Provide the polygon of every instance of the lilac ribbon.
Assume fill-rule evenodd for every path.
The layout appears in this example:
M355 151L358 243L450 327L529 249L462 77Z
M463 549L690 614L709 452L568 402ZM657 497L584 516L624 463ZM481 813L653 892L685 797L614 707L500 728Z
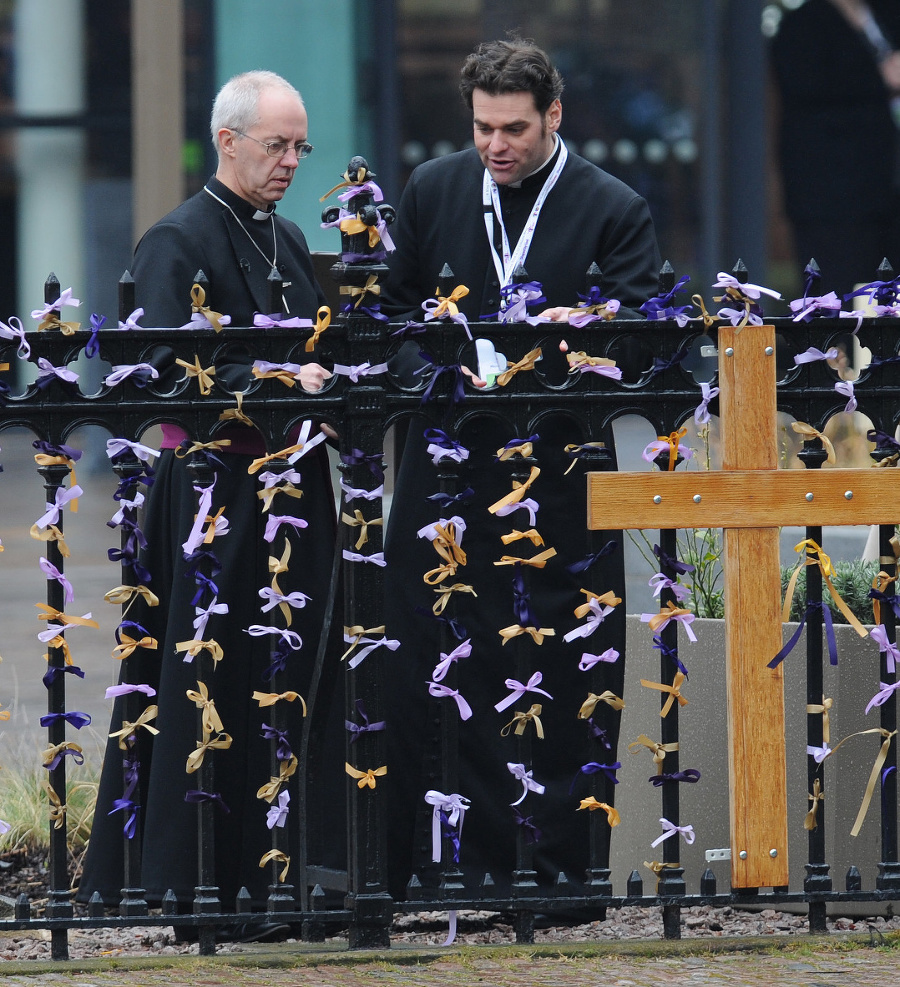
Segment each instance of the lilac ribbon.
M39 567L44 574L50 579L56 580L63 588L65 593L65 602L70 603L74 601L74 589L71 583L68 579L57 567L42 556L39 560Z
M268 515L264 536L264 540L270 543L274 541L279 528L283 525L291 526L296 529L304 529L308 527L308 523L306 520L292 516L288 516Z
M138 684L120 683L120 684L108 687L105 692L105 698L111 699L134 693L142 693L150 697L156 695L156 690L148 684Z
M443 652L440 653L441 659L436 665L432 674L432 679L436 682L441 682L445 677L451 665L457 662L462 658L470 657L472 650L471 641L468 639L448 654Z
M654 848L673 835L677 833L681 834L686 844L691 845L695 842L695 834L691 825L683 826L678 826L664 818L659 819L664 831L656 840L650 844Z
M442 822L456 833L456 840L454 860L459 862L458 845L461 836L465 814L471 803L469 799L457 793L447 795L436 790L429 790L424 797L425 801L433 807L432 820L432 862L440 862L442 855Z
M455 526L456 532L456 541L457 545L461 545L463 535L467 527L465 520L455 514L448 519L443 517L436 521L423 526L416 533L417 537L425 539L432 542L439 537L438 526L445 529L451 524Z
M431 681L427 683L430 695L436 698L444 698L448 697L453 698L457 705L460 717L464 721L469 719L473 716L473 712L469 704L458 690L453 689L440 683Z
M835 381L834 390L838 393L848 399L843 412L849 414L857 410L858 404L854 391L854 381L846 380Z
M287 594L281 594L270 587L263 587L258 591L258 595L263 599L269 601L265 605L261 607L261 611L265 613L284 603L293 608L298 609L304 608L311 598L298 590Z
M211 511L214 484L207 488L193 488L200 493L197 513L187 539L182 545L182 549L185 556L189 556L203 543L204 537L203 529L207 518Z
M317 446L325 441L327 437L325 433L321 431L311 438L309 437L313 422L308 419L303 421L300 431L294 444L302 447L288 456L288 462L291 466Z
M50 666L42 678L43 683L48 690L59 676L68 673L73 674L80 678L85 679L85 672L79 667L75 665L66 665L62 666Z
M900 681L893 683L880 682L880 690L869 702L865 710L866 715L873 707L883 705L900 687Z
M498 311L480 316L482 320L489 320L496 319L502 323L517 323L526 322L532 325L537 325L550 320L537 316L529 316L527 310L529 305L546 304L547 300L543 293L542 285L538 282L533 281L507 285L501 288L500 296L504 304Z
M41 372L38 376L36 383L39 388L45 387L55 378L68 383L76 383L79 379L79 373L69 370L66 365L60 366L53 365L50 361L43 357L39 357L37 361L38 366Z
M92 722L91 716L87 713L79 711L70 711L63 713L49 713L41 716L39 723L43 727L49 727L54 723L60 721L64 721L68 723L78 730Z
M476 492L470 487L466 487L464 490L452 495L444 492L438 492L428 496L424 499L437 504L442 508L458 503L466 507Z
M107 526L114 528L124 523L127 519L127 512L136 510L141 507L145 500L145 495L138 490L133 498L123 497L119 498L119 508L107 523Z
M255 360L251 368L261 375L272 373L286 374L294 380L299 380L303 368L302 365L295 363L274 363L262 360Z
M243 629L247 633L255 637L262 636L270 634L278 636L291 650L298 651L302 649L302 639L297 632L272 626L255 624Z
M669 453L671 448L669 442L661 439L657 439L648 444L644 449L641 455L646 462L653 464L658 456L663 453ZM676 454L681 454L684 459L688 460L692 458L694 454L692 449L679 442L676 448Z
M127 439L106 439L106 455L114 461L129 451L144 463L148 463L159 454L159 449L152 449L140 442L131 442Z
M651 776L648 780L654 787L660 787L666 782L674 782L695 783L699 781L701 777L700 771L696 769L685 769L687 770L664 774L659 774Z
M817 609L822 611L830 660L830 664L834 666L838 665L837 647L831 612L830 608L822 602L809 602L803 614L796 630L788 642L766 666L774 669L788 656L798 642L804 628L807 619L812 612Z
M278 794L277 805L273 805L267 810L266 819L267 826L270 830L276 827L282 828L286 825L289 809L290 795L289 791L285 789Z
M657 629L662 630L673 620L682 624L687 635L690 641L695 643L697 639L691 627L696 615L691 613L680 614L664 615L665 618ZM641 622L648 623L659 614L641 613Z
M524 763L519 763L507 762L507 767L510 772L516 779L522 783L523 789L522 795L514 802L509 804L513 806L517 806L523 802L529 791L533 791L537 794L544 794L545 787L534 780L532 776L532 771L526 771Z
M425 323L421 323L409 320L405 325L389 333L391 337L406 338L412 335L420 334L426 331L428 327Z
M16 316L11 316L8 324L0 321L0 338L11 340L18 340L17 351L17 357L20 359L29 359L31 352L30 344L26 340L24 327L21 322Z
M607 663L612 663L618 660L620 653L614 648L610 647L605 651L597 656L586 652L582 654L578 667L581 671L588 671L597 664L602 662Z
M131 312L124 322L120 321L119 320L117 328L120 330L133 330L143 328L138 324L137 320L143 317L144 313L144 309L140 307Z
M348 484L341 477L340 484L340 488L343 494L345 501L350 501L354 499L361 499L373 501L383 497L384 491L384 485L382 484L371 490L353 487Z
M542 838L542 832L533 822L533 816L524 817L518 808L514 808L515 823L523 828L525 841L526 845L534 845Z
M616 761L612 764L603 764L592 761L582 765L573 780L569 790L570 796L574 790L575 785L580 775L590 776L602 772L606 777L610 781L614 784L619 784L619 780L616 776L616 771L621 768L621 762Z
M750 299L757 300L761 297L761 294L765 294L775 299L781 299L781 294L775 290L766 288L752 283L741 283L734 276L720 271L717 276L718 280L713 284L712 288L731 288Z
M289 469L280 473L276 473L271 471L267 471L260 473L258 478L259 482L263 484L264 489L270 489L277 486L283 482L287 484L299 484L302 480L302 476L299 472Z
M375 553L368 555L357 553L344 549L342 552L342 556L346 561L369 563L382 567L387 565L383 552Z
M567 643L579 638L585 638L592 635L609 614L613 612L614 607L606 604L602 604L597 598L591 598L588 602L590 613L584 625L575 628L564 635L563 640Z
M52 312L59 312L63 306L79 307L82 302L72 296L72 287L62 290L57 300L45 304L43 308L31 311L31 317L36 320L41 321Z
M591 373L607 377L611 379L621 380L623 375L620 367L584 362L573 365L572 371L576 370L583 374L586 373Z
M201 790L186 790L184 798L184 802L195 804L211 802L217 805L225 814L230 814L230 810L219 792L208 793Z
M869 637L878 644L880 652L886 654L886 665L888 674L895 674L897 665L900 660L900 650L895 643L889 640L886 629L883 624L878 624L870 630ZM890 599L897 600L896 596Z
M58 524L61 512L70 501L83 495L83 489L77 484L69 488L63 487L56 487L53 504L46 503L46 511L36 522L36 527L42 530L52 524Z
M517 510L522 509L528 512L530 526L533 527L536 523L536 516L540 506L537 501L532 498L524 498L520 501L497 508L494 513L499 517L504 517L512 513Z
M812 756L817 764L820 764L833 752L826 741L821 747L811 745L807 745L806 751L809 756Z
M383 194L379 186L373 181L368 180L358 185L354 185L338 195L338 199L342 202L347 202L358 195L371 194L375 203L383 202ZM356 215L348 213L349 217Z
M549 693L538 687L542 680L542 673L538 670L529 679L527 683L523 684L517 680L511 678L505 679L505 684L508 689L512 690L509 696L495 705L496 711L501 712L516 702L527 692L539 693L552 700L553 698Z
M565 566L566 571L573 575L589 570L600 559L609 555L619 546L617 540L609 540L599 551L587 555L583 559L571 564Z
M373 365L367 361L359 365L350 366L339 364L333 364L333 370L334 374L342 376L347 376L353 383L357 383L361 377L380 375L388 371L388 364L384 363Z
M176 328L182 330L192 330L214 328L211 322L201 313L196 312L192 314L189 322ZM224 314L219 316L218 321L220 326L231 325L231 315Z
M311 328L313 324L312 320L305 318L300 318L296 317L287 319L277 319L272 316L268 316L258 312L254 314L252 325L255 327L270 328Z
M432 457L432 462L435 466L444 459L451 459L459 464L469 458L469 450L453 439L442 430L430 428L425 430L423 434L424 439L429 443L426 450L427 454Z
M357 699L355 704L357 711L362 723L358 724L350 720L345 720L345 728L351 733L350 744L354 743L362 735L366 733L382 731L386 728L386 720L370 722L362 699Z
M811 347L802 353L794 356L794 361L795 365L800 365L824 360L835 359L838 355L838 350L835 346L824 352L814 347Z
M796 313L793 318L793 322L809 322L816 313L833 314L841 310L842 302L833 290L825 295L801 298L790 301L789 306L792 312Z
M699 426L705 425L709 422L711 417L708 407L709 403L719 395L720 391L719 387L711 387L709 383L705 382L701 382L701 401L695 410L694 415L694 421Z
M689 594L689 590L681 584L673 581L660 572L652 576L648 584L653 591L653 597L659 597L662 589L670 589L678 602L683 601Z
M205 639L207 625L210 618L213 614L223 615L229 613L229 605L226 603L217 603L217 597L214 596L209 606L205 608L198 606L195 607L195 617L193 621L193 626L196 632L195 636L199 639Z
M389 639L384 635L379 638L374 638L365 636L344 634L344 643L362 647L354 653L348 662L348 668L356 668L371 652L380 647L385 647L392 651L396 651L401 645L401 641L394 639Z

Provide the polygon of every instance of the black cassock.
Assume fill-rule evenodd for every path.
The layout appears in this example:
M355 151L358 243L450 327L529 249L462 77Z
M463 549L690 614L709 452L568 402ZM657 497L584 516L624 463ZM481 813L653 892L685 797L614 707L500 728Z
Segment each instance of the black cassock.
M474 489L468 504L442 507L426 498L438 491L438 471L427 454L422 418L413 419L399 470L386 539L386 618L388 635L401 641L388 700L391 891L399 897L413 872L426 884L436 880L439 867L432 862L432 806L423 799L428 790L444 791L439 754L440 704L455 704L453 697L431 697L428 684L441 657L440 623L429 615L442 585L469 584L478 596L457 589L447 610L464 626L473 652L457 661L446 680L472 706L473 717L459 723L458 793L472 800L462 828L460 864L468 882L476 883L488 871L502 890L515 866L516 835L521 825L542 831L534 847L534 866L542 883L551 882L562 869L571 880L582 880L588 863L588 811L576 811L590 784L578 769L587 762L614 763L619 714L603 701L596 705L591 724L577 715L588 694L608 690L621 698L624 674L624 602L609 614L591 636L566 643L563 635L586 622L573 611L588 600L581 587L624 597L622 535L618 532L587 535L585 471L593 467L567 456L565 446L606 439L612 452L611 436L587 435L581 421L553 414L537 423L533 453L542 471L526 494L540 504L534 526L543 538L542 546L523 539L505 545L501 536L533 527L525 509L501 518L487 508L510 491L513 462L497 462L497 451L517 437L499 418L483 417L467 422L458 437L470 456L461 465L461 487ZM646 202L627 186L572 154L545 203L525 265L530 279L541 283L549 306L577 305L591 261L603 272L602 294L633 310L656 292L660 260ZM402 199L393 235L397 245L384 298L389 311L415 319L417 305L433 294L444 263L471 292L457 303L470 320L498 311L499 297L484 224L481 196L482 168L474 150L422 165L413 176ZM468 561L442 584L428 586L421 577L442 562L428 538L417 538L418 529L456 514L467 524L460 541ZM514 245L553 161L519 188L499 190L510 243ZM513 716L540 703L544 739L537 738L533 719L525 728L531 736L531 753L524 765L545 793L529 792L519 806L511 806L526 790L507 765L520 763ZM520 623L515 607L524 586L538 626L555 630L540 643L525 633L503 643L499 630ZM594 565L591 576L567 573L565 566L615 539L616 549ZM507 678L526 684L537 671L543 678L531 682L554 698L528 691L500 712L494 708L511 694ZM623 657L584 673L577 668L583 651L599 654L614 646ZM544 567L493 564L505 556L528 559L549 548L557 550ZM550 374L566 372L562 360L547 352L541 369ZM565 326L547 325L547 336L565 338ZM613 786L602 773L606 801L612 801ZM605 732L605 742L592 736L592 725ZM451 638L442 653L448 654L459 642Z
M140 705L158 704L157 736L138 730L142 867L140 883L153 903L171 888L182 903L192 900L197 883L197 805L185 801L186 792L198 789L198 773L186 774L187 760L200 738L196 705L185 693L205 682L232 746L206 753L215 763L214 791L230 811L216 810L215 876L224 909L230 910L240 886L247 886L256 905L264 902L271 874L258 863L273 842L265 819L270 805L256 796L271 775L271 743L262 737L262 723L272 724L272 708L262 708L251 698L254 691L273 692L269 675L273 638L247 634L252 625L286 626L277 609L263 614L259 590L272 584L268 556L282 557L286 538L292 544L288 571L277 576L282 594L300 591L311 598L303 609L293 609L290 630L299 633L303 648L289 653L281 688L306 694L324 620L335 542L334 502L325 447L318 446L293 466L301 475L302 499L276 495L269 514L298 515L309 523L302 531L282 525L271 543L264 541L267 516L262 512L260 475L247 473L253 457L287 446L290 436L268 451L253 431L237 424L215 437L232 436L241 452L217 454L226 467L217 470L211 513L224 506L230 530L209 545L222 568L200 594L181 549L192 527L198 501L186 463L169 449L162 452L142 523L148 546L140 558L153 577L149 586L161 602L152 608L140 597L126 614L158 639L158 650L139 649L126 661L127 681L151 685L158 694ZM136 250L134 269L137 303L144 308L143 326L181 326L190 319L190 289L197 271L202 269L211 284L205 303L240 326L251 325L254 312L267 310L267 284L273 247L271 220L255 221L253 208L212 178L208 186L231 206L266 252L264 259L229 210L202 190L147 232ZM111 810L124 793L122 754L115 739L108 744L79 900L98 890L106 902L119 902L122 885L123 828L130 813ZM278 261L291 314L310 318L324 299L314 279L306 239L295 224L276 218ZM186 663L175 645L197 638L195 606L209 607L213 599L229 611L211 615L205 636L221 643L225 656L202 676L198 666L205 656ZM301 703L289 703L288 741L298 755L303 724ZM337 820L344 783L341 750L336 748L328 768L335 780ZM296 854L298 836L297 813L288 811L288 844ZM343 825L337 823L331 863L341 863ZM121 728L125 708L120 698L114 708L110 731ZM234 382L249 369L233 366Z

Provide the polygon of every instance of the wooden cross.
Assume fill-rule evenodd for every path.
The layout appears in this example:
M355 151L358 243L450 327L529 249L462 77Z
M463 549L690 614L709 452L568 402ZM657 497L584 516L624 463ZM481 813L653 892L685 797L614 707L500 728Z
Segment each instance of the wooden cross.
M588 485L589 529L625 529L724 528L726 659L732 888L787 887L788 871L783 669L766 667L782 646L779 527L786 525L857 525L895 522L900 481L900 470L778 470L775 333L773 325L719 328L719 397L724 469L710 472L590 473Z

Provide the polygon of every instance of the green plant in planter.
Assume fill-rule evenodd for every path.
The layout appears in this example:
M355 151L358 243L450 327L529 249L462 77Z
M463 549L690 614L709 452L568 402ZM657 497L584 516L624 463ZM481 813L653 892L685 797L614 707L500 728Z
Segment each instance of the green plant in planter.
M835 573L831 580L834 587L851 611L862 624L873 624L872 600L868 596L873 581L879 570L879 564L875 561L848 560L850 561L833 561ZM802 617L805 609L806 577L807 570L806 567L799 573L790 612L790 621L799 621ZM834 604L829 589L823 584L823 599L831 611L834 623L846 624L847 620ZM795 566L783 566L781 574L783 597Z
M677 535L677 558L682 562L693 566L695 571L681 576L678 581L690 591L682 605L701 618L723 618L724 612L723 571L721 562L722 544L722 533L720 529L704 528L700 529L680 529ZM652 571L657 572L660 567L650 540L643 531L628 534Z

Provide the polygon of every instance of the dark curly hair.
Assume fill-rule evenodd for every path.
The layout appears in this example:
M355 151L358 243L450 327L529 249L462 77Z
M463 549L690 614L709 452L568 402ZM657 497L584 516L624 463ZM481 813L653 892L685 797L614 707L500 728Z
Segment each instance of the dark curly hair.
M531 41L517 38L505 41L484 42L468 57L461 71L460 94L471 111L473 104L473 90L479 89L491 95L519 92L532 92L536 108L541 115L548 110L553 102L561 96L564 86L562 77L545 52Z

